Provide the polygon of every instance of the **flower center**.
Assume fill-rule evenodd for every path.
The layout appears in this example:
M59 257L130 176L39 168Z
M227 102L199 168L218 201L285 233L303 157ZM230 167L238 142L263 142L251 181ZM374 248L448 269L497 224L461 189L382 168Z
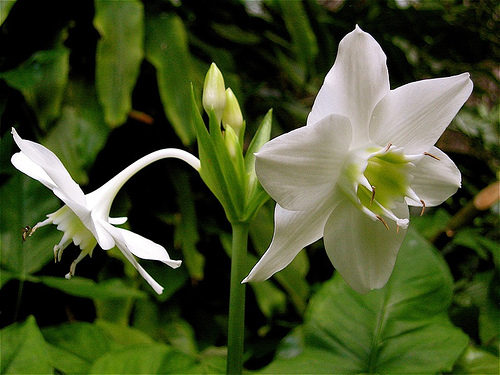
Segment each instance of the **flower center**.
M403 203L406 196L421 202L425 206L415 193L410 186L413 179L411 172L416 166L412 162L424 156L405 155L401 149L396 149L391 143L383 148L375 146L350 151L343 168L339 182L340 189L360 210L374 220L380 220L388 230L390 228L384 218L395 222L397 230L401 227L406 228L409 222L407 218L400 218L393 212L397 207L397 203Z

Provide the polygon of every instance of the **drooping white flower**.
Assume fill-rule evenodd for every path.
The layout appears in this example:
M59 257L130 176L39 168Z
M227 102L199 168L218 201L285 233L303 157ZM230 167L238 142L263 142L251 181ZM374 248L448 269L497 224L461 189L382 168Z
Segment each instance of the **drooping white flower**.
M53 191L55 195L66 204L54 213L47 215L47 219L35 225L31 231L30 236L36 229L49 224L54 224L64 233L60 243L54 246L54 254L56 261L60 261L64 249L73 241L81 250L80 254L71 265L67 278L74 275L77 263L87 255L91 256L97 243L103 250L108 250L116 246L158 294L162 293L163 287L154 280L139 264L133 255L143 259L158 260L174 268L180 267L181 261L171 259L165 248L133 232L113 226L126 222L127 218L109 218L112 203L119 190L127 180L144 167L155 161L166 158L175 158L182 159L198 171L200 167L199 159L184 151L176 149L165 149L157 151L143 157L125 169L97 190L85 195L78 184L74 181L62 163L54 153L40 144L23 139L12 129L13 138L21 151L13 155L11 161L16 168L32 178L37 180Z
M271 140L256 154L256 172L263 186L277 203L275 211L275 233L270 247L243 282L264 280L288 265L302 248L323 237L326 251L333 265L352 288L361 293L383 287L390 276L409 221L408 205L425 207L438 205L456 192L461 182L460 172L452 161L434 145L473 90L468 73L450 77L417 81L390 91L385 54L372 36L357 27L340 42L337 58L317 96L305 126Z

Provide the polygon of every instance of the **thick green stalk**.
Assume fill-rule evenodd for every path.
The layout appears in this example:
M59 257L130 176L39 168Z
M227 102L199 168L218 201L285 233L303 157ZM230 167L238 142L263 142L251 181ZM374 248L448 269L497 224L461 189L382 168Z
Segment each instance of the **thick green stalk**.
M228 341L227 374L234 375L242 374L243 364L244 334L245 296L245 284L241 284L246 272L247 245L248 239L248 223L232 224L232 243L230 293L229 310Z

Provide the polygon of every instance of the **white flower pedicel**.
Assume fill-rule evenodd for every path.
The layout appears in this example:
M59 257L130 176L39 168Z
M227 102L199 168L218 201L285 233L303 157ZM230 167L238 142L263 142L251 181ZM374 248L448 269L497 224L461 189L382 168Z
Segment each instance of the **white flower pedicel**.
M176 149L165 149L157 151L143 157L125 169L101 187L93 192L85 195L79 186L71 177L57 156L42 145L23 139L12 129L13 138L21 151L13 155L11 160L14 166L22 172L40 182L53 191L55 195L66 204L54 213L47 215L47 219L35 225L29 234L30 236L37 228L50 224L54 224L64 233L60 243L54 246L54 254L56 261L60 260L64 249L73 241L81 250L80 254L71 265L67 278L74 275L77 263L87 255L91 256L94 249L97 244L104 250L108 250L116 246L158 294L162 293L163 289L139 264L133 255L143 259L158 260L174 268L180 267L181 261L171 259L164 247L128 230L116 227L112 224L123 224L128 218L109 218L112 203L119 190L127 180L140 170L155 161L166 158L177 158L183 160L197 170L201 169L198 159L185 151Z
M372 36L357 27L340 42L337 58L317 96L305 126L271 140L256 154L256 172L264 188L277 203L275 211L275 233L270 247L244 281L265 280L288 265L302 248L323 237L326 251L333 265L352 288L361 293L384 287L391 274L409 222L408 205L425 207L438 205L456 192L461 182L461 175L454 163L441 151L433 146L470 95L473 86L468 73L450 77L417 81L390 91L385 54Z

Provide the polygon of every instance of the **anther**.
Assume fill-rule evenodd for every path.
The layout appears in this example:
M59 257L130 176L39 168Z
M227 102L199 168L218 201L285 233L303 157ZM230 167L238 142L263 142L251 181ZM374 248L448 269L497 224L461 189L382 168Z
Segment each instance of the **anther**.
M375 195L375 186L371 185L372 191L371 199L370 202L370 206L372 205Z
M385 152L389 151L390 147L394 144L391 143L387 143L389 144L385 147L384 152Z
M396 234L399 234L400 227L398 224L396 227Z
M440 161L440 157L439 159L438 157L427 152L422 153L427 156L429 156L434 159Z
M379 220L383 223L387 230L389 230L389 228L387 224L383 218L379 215L375 215L378 220Z
M420 202L422 203L422 209L420 215L421 216L424 214L426 206L424 201L421 199L420 198Z

